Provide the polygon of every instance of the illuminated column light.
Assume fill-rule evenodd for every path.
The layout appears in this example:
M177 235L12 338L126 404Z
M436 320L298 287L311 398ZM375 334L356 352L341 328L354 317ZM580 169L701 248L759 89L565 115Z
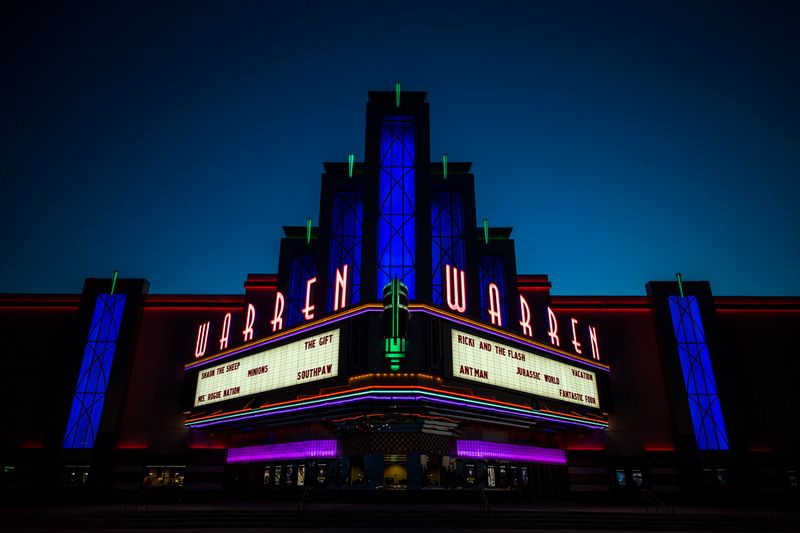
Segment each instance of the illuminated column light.
M558 326L555 314L549 306L547 308L549 328L548 331L548 335L552 344L556 346L560 346L560 340L558 334Z
M572 343L574 347L577 354L582 354L581 343L577 339L576 327L578 322L578 319L571 318L572 332Z
M348 268L348 264L344 264L341 272L337 267L335 277L334 311L336 311L347 306L346 300L347 284Z
M492 324L502 327L503 323L502 318L500 302L500 295L498 286L494 283L490 283L488 288L489 296L489 308L488 313L491 318Z
M196 342L195 357L197 358L201 357L205 354L207 346L208 334L209 334L210 322L207 322L200 325L198 329L197 341Z
M523 334L529 337L533 337L532 327L530 323L531 319L531 314L530 310L529 305L525 298L521 294L519 295L520 303L520 315L521 319L519 323L523 330Z
M314 314L315 306L311 304L311 296L312 286L317 280L316 276L309 279L306 283L305 306L302 310L303 315L306 320L310 320L314 318Z
M283 329L283 315L285 303L284 297L282 293L276 290L276 298L275 302L273 320L270 321L272 327L272 331L275 332Z
M593 359L600 360L600 354L597 333L595 327L590 325L589 327L590 341Z
M220 350L226 349L228 346L231 321L232 316L230 312L225 315L223 322L222 333L219 342L220 346Z
M456 268L446 263L445 267L446 277L446 283L447 301L448 307L452 310L463 314L466 310L465 270L460 271Z
M255 320L255 309L253 304L248 304L247 311L245 328L242 333L243 333L243 339L245 342L253 339L253 327Z

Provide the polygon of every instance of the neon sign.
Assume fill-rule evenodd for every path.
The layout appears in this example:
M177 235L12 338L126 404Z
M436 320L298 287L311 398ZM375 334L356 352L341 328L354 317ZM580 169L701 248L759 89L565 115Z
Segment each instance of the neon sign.
M283 295L280 291L276 291L276 297L273 318L270 322L272 327L273 332L283 329L283 314L285 306L285 300Z
M217 366L201 369L198 374L194 406L200 406L334 377L338 375L339 344L340 330L336 329L304 338L282 346L265 350L239 359L226 361Z
M446 293L446 304L450 310L463 315L467 313L466 271L445 263L443 276ZM579 341L579 320L570 316L571 339L567 343L575 354L582 355L588 341L593 359L600 361L599 335L595 326L588 324L588 339L584 337ZM486 287L485 312L491 324L498 327L504 327L504 294L497 282L489 282ZM339 311L351 304L348 297L351 270L348 263L334 270L332 309L333 313ZM533 315L530 305L525 296L518 294L519 302L519 319L516 323L524 336L534 338ZM300 310L304 319L309 322L317 317L317 307L314 303L314 292L318 279L314 276L305 281L304 307ZM285 324L286 298L282 292L276 290L272 318L269 322L272 334L283 330ZM553 310L547 305L547 329L545 334L551 345L561 348L558 318ZM194 355L195 359L206 355L210 326L210 322L202 322L198 327ZM242 332L244 343L254 339L254 327L257 322L256 307L248 302L246 310L245 326ZM229 349L229 335L232 319L231 313L226 313L222 323L222 330L219 340L219 350Z
M465 271L451 266L452 265L445 264L446 280L447 306L452 310L464 314L466 311L466 306Z
M343 264L342 272L337 268L335 272L335 283L334 306L333 310L336 311L346 306L347 286L348 264Z
M451 334L452 346L452 373L454 377L524 393L578 404L599 409L597 381L596 374L592 371L560 362L538 354L518 349L511 345L454 329Z
M305 319L310 320L314 318L315 305L310 303L311 297L312 285L316 283L317 279L315 276L307 280L306 284L305 303L305 307L301 310Z
M523 330L523 334L529 337L533 337L533 332L532 327L530 323L531 319L531 315L530 308L526 299L521 295L519 295L520 303L520 319L519 323Z

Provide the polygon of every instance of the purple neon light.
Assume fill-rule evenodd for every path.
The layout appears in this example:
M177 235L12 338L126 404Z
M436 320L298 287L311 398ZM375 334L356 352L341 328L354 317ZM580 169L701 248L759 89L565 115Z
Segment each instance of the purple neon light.
M227 456L227 464L264 461L304 459L319 459L336 458L339 454L338 440L310 440L303 441L255 446L229 449Z
M492 459L553 464L566 465L566 456L564 450L518 445L504 444L486 441L468 440L456 440L456 456L460 458L483 459Z
M498 336L510 341L526 345L531 349L543 351L550 355L580 363L607 372L611 371L607 366L598 364L586 359L553 350L543 345L534 344L518 338L472 322L464 321L450 315L426 308L418 308L410 307L410 312L420 312L430 314L466 327L477 329L491 335Z
M468 402L451 400L415 393L411 396L395 393L387 396L374 394L340 399L306 405L240 415L220 420L210 420L206 422L187 423L187 426L197 428L231 422L237 422L243 420L290 413L320 408L328 408L366 400L388 400L392 401L401 400L426 401L447 405L470 408L507 415L513 415L536 420L544 420L595 429L601 429L607 425L601 422L595 423L564 419L560 417L551 417L535 412L527 413L514 410L506 410Z

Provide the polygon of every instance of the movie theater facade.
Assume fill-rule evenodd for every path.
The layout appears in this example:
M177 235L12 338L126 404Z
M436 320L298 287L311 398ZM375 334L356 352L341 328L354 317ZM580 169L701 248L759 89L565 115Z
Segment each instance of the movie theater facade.
M146 280L125 278L87 279L81 295L0 295L0 325L4 348L2 380L4 424L0 445L3 491L42 489L137 491L145 487L180 487L184 493L277 494L310 486L332 490L432 490L473 489L526 491L536 498L599 497L645 490L664 496L796 492L799 442L795 409L800 298L716 297L707 282L677 281L648 282L645 295L628 297L554 296L547 276L517 273L512 230L476 218L474 180L469 163L430 160L427 94L401 91L369 93L364 160L324 164L318 222L285 227L276 274L250 274L238 295L150 295Z

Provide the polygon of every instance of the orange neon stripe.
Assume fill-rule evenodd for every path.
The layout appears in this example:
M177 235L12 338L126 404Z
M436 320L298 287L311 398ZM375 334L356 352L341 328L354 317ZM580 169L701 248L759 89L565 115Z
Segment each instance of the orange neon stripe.
M195 418L189 419L185 422L195 422L219 416L224 416L252 411L256 409L261 409L269 407L278 407L291 404L322 399L345 394L351 394L364 391L384 389L395 390L425 390L430 392L443 394L486 402L492 404L509 406L531 412L536 412L532 407L523 405L454 392L421 386L399 386L395 385L383 386L373 385L331 393L274 403L269 403L263 404L257 408L242 409L223 413L218 411L213 414ZM596 423L607 423L602 419L594 419L575 414L543 409L538 411L568 418L577 418Z
M567 414L567 413L560 412L548 409L540 409L540 412L547 413L555 414L561 416L567 416L573 418L578 418L593 422L600 422L605 423L606 421L601 418L595 418L589 417L575 413L571 412Z
M533 412L533 407L480 397L421 386L411 385L387 385L385 386L373 385L353 389L349 389L333 393L322 394L313 396L273 403L265 403L256 408L242 409L234 411L221 413L218 411L213 414L187 420L187 422L193 422L219 416L223 416L271 407L278 407L301 402L311 401L343 395L382 389L395 390L424 390L435 393L439 393L491 403L513 407ZM570 416L566 414L562 416Z

